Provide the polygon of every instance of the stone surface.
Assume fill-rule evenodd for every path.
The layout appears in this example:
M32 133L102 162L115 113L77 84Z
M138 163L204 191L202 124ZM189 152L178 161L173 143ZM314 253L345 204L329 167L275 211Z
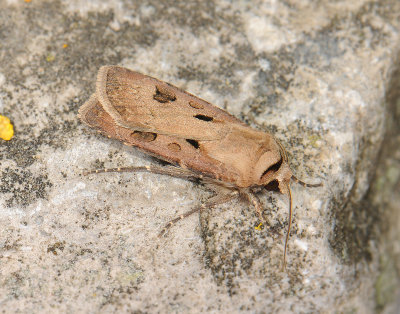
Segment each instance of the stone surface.
M0 145L0 306L3 312L105 312L118 311L155 312L347 312L370 313L375 311L396 312L400 271L397 223L399 219L398 129L387 121L395 112L399 77L394 70L398 68L400 5L399 1L259 1L245 2L209 1L177 2L171 1L10 1L0 2L0 114L10 117L15 127L15 138ZM294 218L288 250L288 264L285 272L281 272L284 237L288 222L288 199L275 193L263 193L264 215L272 225L258 231L259 222L253 209L243 202L231 202L187 219L173 227L165 238L158 239L157 234L168 220L207 200L213 194L199 185L178 179L151 174L105 174L85 177L81 175L84 169L158 163L154 158L96 134L81 124L76 117L77 110L92 93L98 68L105 64L119 64L173 83L229 111L253 126L273 132L286 148L296 175L307 182L324 182L322 188L305 188L293 182Z

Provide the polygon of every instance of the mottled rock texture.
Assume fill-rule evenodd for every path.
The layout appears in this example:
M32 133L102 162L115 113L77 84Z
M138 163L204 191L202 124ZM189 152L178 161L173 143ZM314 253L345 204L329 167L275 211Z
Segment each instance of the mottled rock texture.
M394 313L399 306L399 192L400 188L399 85L400 2L396 0L316 1L180 1L94 1L13 1L0 1L0 114L10 117L15 129L14 139L0 143L0 311L28 313L132 311L138 313L254 312L259 313L317 312ZM260 195L270 226L261 230L256 212L244 202L232 202L190 217L173 227L161 240L156 236L166 222L211 197L213 193L198 184L153 174L110 174L82 176L83 169L136 165L159 164L154 158L97 134L81 124L76 115L79 108L93 92L98 68L106 64L118 64L177 85L227 110L251 125L274 133L287 149L292 167L298 177L308 182L324 182L322 188L305 188L293 182L294 215L286 271L281 272L284 237L288 222L288 199L282 195L267 192Z

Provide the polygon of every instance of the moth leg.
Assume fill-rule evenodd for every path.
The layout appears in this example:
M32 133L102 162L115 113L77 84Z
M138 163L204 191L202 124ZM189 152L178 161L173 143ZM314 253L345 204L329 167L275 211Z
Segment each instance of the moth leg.
M258 216L261 223L262 223L271 227L271 225L270 221L262 216L263 207L261 202L257 195L251 192L243 191L241 191L242 195L245 196L249 203L253 205L256 210ZM274 230L270 228L269 227L269 231L280 236L280 234Z
M297 178L296 176L292 175L292 179L296 182L305 187L319 187L323 185L322 183L312 184L306 183Z
M268 220L263 217L262 215L262 211L263 209L261 203L259 199L255 194L250 192L246 192L242 191L241 193L245 196L249 203L253 205L256 210L258 216L261 223L268 223L268 225L270 225Z
M160 232L158 236L161 237L168 231L168 229L181 220L197 212L199 212L207 208L211 208L217 205L219 205L227 202L235 198L239 195L239 192L236 190L233 191L227 194L220 194L214 197L209 201L206 203L196 207L193 209L179 216L167 223L164 227Z
M192 178L197 178L202 179L202 175L198 175L190 171L182 168L171 166L164 167L158 166L141 166L137 167L124 167L104 169L100 169L87 171L83 173L85 175L97 173L116 172L148 172L153 173L187 179Z

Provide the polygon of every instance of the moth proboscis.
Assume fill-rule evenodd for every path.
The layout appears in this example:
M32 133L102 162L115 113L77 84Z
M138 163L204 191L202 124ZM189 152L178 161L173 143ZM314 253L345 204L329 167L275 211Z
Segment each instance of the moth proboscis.
M164 167L156 166L130 167L90 171L86 173L115 172L137 172L142 171L163 174L186 179L199 179L206 183L220 187L220 193L206 203L170 221L159 234L162 235L176 222L194 213L229 201L239 195L244 196L255 208L260 220L264 222L262 215L263 208L257 195L261 190L276 191L289 196L289 219L284 248L283 269L286 264L286 253L292 218L292 198L289 181L293 180L307 187L316 187L322 184L307 184L296 178L289 166L286 151L272 134L254 129L223 110L189 93L162 81L119 66L102 66L98 73L95 92L79 110L79 117L83 122L107 136L122 141L125 145L133 146L173 165Z

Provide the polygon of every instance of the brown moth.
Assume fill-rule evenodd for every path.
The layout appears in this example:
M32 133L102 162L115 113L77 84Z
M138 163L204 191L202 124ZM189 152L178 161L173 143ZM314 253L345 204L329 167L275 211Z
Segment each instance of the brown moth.
M249 201L255 208L259 218L263 222L261 203L256 194L264 190L280 192L289 196L289 220L284 249L284 266L286 261L286 252L292 217L292 200L290 186L291 178L304 186L315 187L321 184L307 184L297 179L289 167L287 155L281 144L269 133L253 129L225 111L176 87L148 76L117 66L102 66L98 73L95 92L79 111L79 117L83 122L107 136L122 141L125 145L134 146L147 153L172 164L165 167L155 166L133 167L95 170L86 173L113 172L131 172L146 171L189 179L199 179L215 188L219 193L208 202L178 217L167 224L159 235L163 235L168 228L178 221L198 211L224 203L240 195Z

